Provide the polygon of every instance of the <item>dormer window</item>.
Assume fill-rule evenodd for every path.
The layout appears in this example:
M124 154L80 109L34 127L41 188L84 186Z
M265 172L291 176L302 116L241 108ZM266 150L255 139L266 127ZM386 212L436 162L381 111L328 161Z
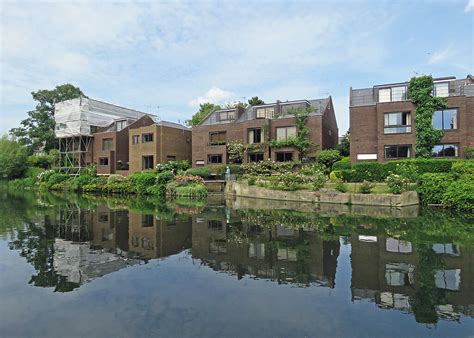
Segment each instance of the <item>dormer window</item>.
M263 108L257 108L256 111L256 117L259 118L265 118L270 119L274 118L274 107L265 107Z
M224 111L222 112L218 112L218 120L221 121L230 121L235 119L235 111Z
M119 120L121 121L116 121L116 131L120 131L124 129L127 125L127 121L125 120Z
M385 102L402 101L407 100L407 86L398 86L394 87L384 88L379 89L379 102Z
M449 83L447 82L437 82L439 83L434 83L432 95L436 97L448 97L449 95Z

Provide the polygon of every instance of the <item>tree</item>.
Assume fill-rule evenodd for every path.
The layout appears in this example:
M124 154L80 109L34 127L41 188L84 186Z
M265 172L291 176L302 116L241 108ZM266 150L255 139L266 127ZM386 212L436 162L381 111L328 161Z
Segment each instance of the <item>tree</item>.
M20 143L27 146L30 153L38 150L44 147L44 151L48 151L56 147L56 139L54 131L55 122L54 115L55 103L84 96L83 92L79 88L69 84L58 85L53 90L40 90L31 93L33 98L37 103L35 110L29 111L28 114L29 117L21 121L21 127L10 129L10 134L17 138Z
M222 108L218 105L215 105L211 103L202 103L201 105L200 103L200 107L199 111L194 114L191 119L186 121L187 126L195 126L199 124L209 113L213 111Z
M340 153L343 156L349 156L350 154L350 133L348 130L347 133L343 135L341 142L336 146L336 148Z
M223 108L226 109L231 109L241 107L245 109L247 108L248 104L244 102L236 101L232 102L227 102L224 106Z
M27 168L27 149L17 141L13 138L9 138L9 137L5 135L0 138L0 179L11 179L21 177Z
M248 100L248 104L251 106L253 106L265 104L265 102L259 98L257 97L259 96L255 96Z

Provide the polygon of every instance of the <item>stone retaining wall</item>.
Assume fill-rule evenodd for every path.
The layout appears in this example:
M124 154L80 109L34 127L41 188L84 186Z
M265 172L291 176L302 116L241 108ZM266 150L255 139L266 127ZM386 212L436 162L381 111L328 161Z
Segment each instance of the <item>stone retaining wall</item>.
M225 195L231 195L256 198L276 200L301 202L322 203L381 206L398 207L416 205L420 204L418 194L414 191L405 192L399 195L393 194L369 194L332 192L292 191L285 191L273 190L255 186L250 186L245 182L228 181L225 190Z

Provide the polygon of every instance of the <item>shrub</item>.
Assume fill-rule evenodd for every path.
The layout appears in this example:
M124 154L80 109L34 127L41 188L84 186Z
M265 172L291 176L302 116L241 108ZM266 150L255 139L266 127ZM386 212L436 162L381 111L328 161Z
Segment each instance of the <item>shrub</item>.
M345 193L349 190L347 188L342 181L343 180L339 180L336 184L334 188L338 191L344 193Z
M107 179L107 184L115 183L119 183L123 182L127 180L127 178L121 175L115 174L111 174L113 175L109 175L109 177Z
M248 184L251 185L255 185L257 178L256 176L249 176L248 179Z
M453 208L460 210L470 211L474 211L474 181L471 179L459 179L459 180L451 182L446 191L443 195L442 202L446 205Z
M474 147L466 147L464 150L464 154L467 159L474 159Z
M446 190L453 180L453 176L451 174L443 173L426 173L421 176L418 184L417 191L420 195L420 198L424 204L438 204L442 203L443 195Z
M395 173L401 176L406 179L410 182L415 182L418 180L419 176L417 167L414 163L410 161L411 162L398 163L395 168Z
M317 191L321 189L324 185L327 180L327 177L322 170L316 170L318 171L314 171L312 176L311 177L311 181L312 189L313 191Z
M329 178L332 181L336 181L341 180L343 179L343 175L341 170L335 170L330 173Z
M136 192L137 187L132 185L132 184L129 180L125 179L123 180L113 180L103 185L101 190L104 192L110 193L121 194L131 194Z
M80 175L85 175L94 177L97 176L97 167L95 165L91 165L89 166L88 166L80 172Z
M46 155L37 155L29 156L27 160L28 166L41 167L39 168L47 169L51 168L56 162L58 158L58 153L56 152L50 152L50 154Z
M243 170L241 165L239 164L229 164L227 165L214 165L210 167L210 168L212 172L213 173L222 177L224 177L227 169L227 167L229 167L231 174L234 175L238 176L242 175L244 171Z
M47 182L52 175L56 174L56 171L54 170L46 170L39 174L38 177L39 182Z
M175 181L176 181L178 186L184 186L192 184L204 184L204 182L203 178L199 176L183 175L178 175L175 177Z
M55 190L54 189L58 190L61 188L57 185L62 182L70 178L70 176L66 174L56 173L57 172L54 173L48 177L48 179L46 183L46 188ZM56 185L56 187L54 188L52 187Z
M284 173L291 171L300 163L296 162L277 162L270 159L266 159L265 161L245 163L241 165L241 169L243 174L251 175L264 176L269 176L273 174Z
M375 184L371 182L365 181L363 181L361 185L359 187L358 192L364 194L368 194L372 192L372 190L375 186Z
M132 174L129 178L130 182L134 186L135 190L138 194L146 194L147 188L155 184L156 182L157 175L153 172L147 171L143 172L140 172Z
M171 171L164 171L162 172L161 172L157 175L155 180L157 185L165 185L175 177Z
M212 174L211 170L209 168L205 167L197 167L195 168L191 168L185 171L185 174L188 175L195 176L199 176L205 179L209 178Z
M178 186L176 181L170 181L166 186L166 194L173 197L199 198L206 197L208 192L207 187L203 184L198 184L194 183L186 186Z
M0 179L11 179L15 178L22 177L24 173L27 168L27 149L15 140L6 136L2 136L0 139Z
M389 172L387 167L383 163L375 162L360 162L362 163L357 163L352 166L352 182L363 182L364 180L369 181L381 182L388 176Z
M281 190L292 191L300 189L301 185L302 184L307 182L307 178L301 174L292 172L289 172L285 174L279 174L281 175L271 177L270 188L276 190Z
M332 168L333 171L336 170L351 169L350 157L343 157L342 159L333 163Z
M333 164L334 163L342 159L342 157L339 151L334 149L325 149L327 150L322 150L315 154L317 162L322 164L327 168L331 168Z
M418 174L431 173L446 173L450 172L452 165L455 160L447 159L423 159L417 158L419 159L412 159L402 160L390 161L384 164L387 169L387 172L395 172L395 169L398 164L407 163L411 163L415 165L417 169Z
M469 175L474 175L474 161L458 161L453 163L452 167L452 171L455 176L458 177L468 174Z
M33 167L31 167L27 169L25 173L25 177L30 178L32 178L36 180L39 180L39 176L45 171L43 168Z
M185 171L189 169L190 165L188 161L187 160L184 160L180 161L169 161L165 163L159 163L156 165L156 169L158 173L165 171L171 171L176 174L179 171Z
M77 191L83 191L83 187L93 182L94 182L95 178L91 176L87 175L82 175L75 177L70 180L70 190Z
M301 174L308 176L312 176L321 172L324 172L325 167L322 165L318 163L311 163L313 164L309 164L303 165L300 171Z
M14 190L25 190L32 189L36 187L36 179L32 177L29 177L21 179L16 179L9 181L8 182L8 188Z
M409 183L408 179L402 176L397 174L391 173L385 180L388 186L389 193L390 192L394 194L399 194L407 190L408 188L408 183Z

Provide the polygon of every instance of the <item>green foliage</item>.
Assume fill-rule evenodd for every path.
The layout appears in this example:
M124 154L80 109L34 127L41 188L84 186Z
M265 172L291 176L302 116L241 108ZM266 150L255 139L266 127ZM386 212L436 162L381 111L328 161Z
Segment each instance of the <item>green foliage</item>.
M383 164L387 169L385 170L388 172L394 172L399 164L407 163L411 163L415 165L417 170L418 174L429 173L446 173L450 172L452 165L455 161L450 159L424 159L419 158L415 159L402 160L390 161Z
M273 174L281 173L285 173L291 171L300 163L296 162L277 162L270 159L266 159L266 160L258 162L245 163L241 165L241 169L244 174L248 175L265 176L269 176Z
M5 135L0 138L0 179L11 179L15 178L22 177L24 173L27 168L27 149L14 139Z
M371 182L367 181L364 180L360 186L358 192L364 194L368 194L372 192L372 190L375 186L375 184Z
M337 161L332 164L332 170L338 170L351 169L350 157L343 157L342 159Z
M349 190L348 189L344 184L342 180L339 180L335 183L337 184L333 187L338 191L344 193L345 193Z
M32 177L25 177L27 178L20 179L16 179L9 181L8 182L8 188L16 191L27 190L36 188L36 179Z
M341 156L349 156L350 154L350 133L349 131L344 134L340 143L335 146L336 150L338 150L340 152Z
M203 184L199 183L194 183L187 185L183 186L179 186L176 181L172 181L167 184L166 189L166 194L172 197L178 197L195 198L195 199L202 198L206 198L208 191L207 187Z
M166 185L169 181L173 180L174 176L172 171L162 171L164 172L160 172L156 177L156 184L161 185Z
M418 170L416 166L413 162L403 162L405 163L400 163L396 165L394 172L405 178L410 182L415 182L418 180L419 176Z
M443 131L434 129L432 125L432 118L435 111L447 107L447 102L446 98L438 97L434 97L431 95L433 88L433 80L432 76L420 76L418 77L414 77L410 80L408 92L409 93L409 97L415 106L415 115L416 139L415 153L416 157L427 158L432 157L432 150L435 145L440 142L443 135Z
M25 172L24 176L28 178L32 178L36 180L39 180L39 176L45 171L43 168L31 167L29 167Z
M341 160L343 158L342 157L338 150L332 149L325 149L327 150L322 150L315 154L317 162L322 164L327 168L331 168L333 164L334 163Z
M467 160L468 159L474 159L474 146L470 146L472 147L468 147L464 148L464 154Z
M229 161L233 163L242 163L244 157L245 145L240 142L236 141L229 141L226 146L227 150L228 156Z
M199 176L205 179L209 178L212 174L211 170L207 167L194 167L196 168L191 168L186 171L185 174L193 176Z
M55 124L54 115L55 103L84 96L80 89L70 84L64 84L55 87L53 90L41 90L31 93L34 101L38 101L35 110L29 111L28 118L21 121L21 127L10 130L11 134L18 138L20 142L28 148L30 153L44 148L46 152L55 148L57 143L54 131Z
M446 205L450 207L455 209L473 212L474 210L474 181L471 177L463 178L452 182L448 187L443 195L442 202Z
M179 172L180 171L185 171L189 169L190 165L188 161L187 160L183 160L181 161L169 161L165 163L159 163L156 165L156 169L158 173L165 171L171 171L175 174Z
M215 105L211 103L202 103L204 104L200 104L200 108L199 111L192 116L191 120L187 120L186 123L189 126L196 126L200 124L205 117L210 113L215 110L221 109L220 105Z
M193 184L204 184L204 180L200 176L182 175L178 175L174 178L178 186L183 186Z
M70 176L66 174L56 173L56 172L50 175L45 183L45 187L48 189L55 190L62 190L62 188L59 184L66 180L70 178Z
M325 175L323 170L316 170L310 178L311 180L311 186L313 191L317 191L321 189L323 187L327 180L327 176Z
M39 167L44 169L48 169L52 168L54 164L58 161L59 155L58 151L54 149L52 149L49 153L48 155L33 155L28 157L27 162L28 166L33 167Z
M443 195L447 189L454 179L452 175L447 173L426 173L422 175L421 174L417 188L417 192L421 195L420 196L421 201L425 204L438 204L442 203Z
M251 106L254 106L261 105L265 104L265 102L259 98L257 97L259 96L255 96L248 100L248 104Z
M131 183L134 187L137 193L140 194L146 194L147 190L147 188L155 184L156 182L157 176L158 175L153 172L149 172L145 171L146 172L139 172L135 173L130 176L129 177Z
M247 181L250 186L255 185L257 178L256 176L249 176Z
M279 190L292 191L300 189L302 184L307 183L308 181L307 177L299 173L292 172L288 172L284 174L280 174L276 176L272 176L270 179L270 188L275 190Z
M385 181L387 184L389 192L395 194L400 194L408 189L409 180L406 178L398 174L392 173L388 175Z
M294 147L296 148L298 143L297 138L295 137L291 137L285 140L273 140L269 141L269 147L274 148Z
M339 181L339 180L343 181L343 174L341 170L335 170L330 173L329 178L332 181Z
M452 167L452 171L455 176L458 177L465 175L474 175L474 161L458 161L453 163Z

